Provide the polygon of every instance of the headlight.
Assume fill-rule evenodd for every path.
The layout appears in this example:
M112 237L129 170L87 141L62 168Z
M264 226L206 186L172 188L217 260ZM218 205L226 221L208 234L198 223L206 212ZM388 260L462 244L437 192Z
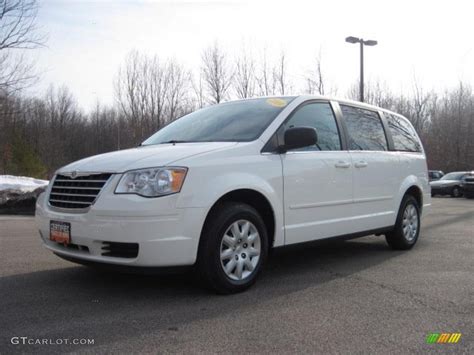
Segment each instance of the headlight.
M179 167L168 168L164 167L162 168L151 168L131 171L124 173L116 188L115 193L120 194L135 194L147 197L156 197L180 192L182 186L187 172L187 168Z

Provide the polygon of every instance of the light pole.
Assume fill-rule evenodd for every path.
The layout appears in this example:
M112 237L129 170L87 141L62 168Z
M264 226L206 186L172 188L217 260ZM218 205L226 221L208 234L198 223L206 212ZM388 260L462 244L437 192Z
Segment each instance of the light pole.
M360 45L360 89L359 87L360 93L360 101L364 103L364 49L364 45L370 46L374 46L377 45L377 41L373 40L364 40L360 38L349 36L350 37L346 37L345 41L352 44L359 43Z

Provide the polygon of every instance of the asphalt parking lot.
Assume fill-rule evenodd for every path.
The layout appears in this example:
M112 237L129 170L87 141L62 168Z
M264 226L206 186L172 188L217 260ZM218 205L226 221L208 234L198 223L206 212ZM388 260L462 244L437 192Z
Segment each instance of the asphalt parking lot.
M410 252L391 251L382 237L371 236L351 241L324 243L280 251L274 254L256 286L247 292L230 296L217 296L199 288L191 275L144 276L103 273L63 261L42 248L32 217L0 217L0 291L0 353L24 352L139 353L206 353L210 352L297 353L415 353L428 351L474 354L474 200L445 198L434 198L431 214L425 217L419 242ZM11 344L12 337L27 337L31 339L47 339L54 343L59 339L93 339L94 345L55 344L51 345L35 345ZM462 336L458 344L426 344L425 337L431 332L460 332Z

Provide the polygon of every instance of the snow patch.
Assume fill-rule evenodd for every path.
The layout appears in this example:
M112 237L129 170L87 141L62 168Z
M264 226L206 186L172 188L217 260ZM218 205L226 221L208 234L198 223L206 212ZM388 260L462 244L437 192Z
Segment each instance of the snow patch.
M40 187L46 187L50 182L46 180L37 179L29 177L20 176L4 175L0 175L0 191L11 189L12 190L16 190L24 192L31 192Z

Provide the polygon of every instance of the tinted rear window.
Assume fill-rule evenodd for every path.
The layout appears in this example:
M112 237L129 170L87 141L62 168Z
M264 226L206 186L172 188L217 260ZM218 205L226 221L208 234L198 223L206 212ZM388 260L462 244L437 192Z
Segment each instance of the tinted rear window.
M421 152L421 144L418 139L415 131L413 127L404 119L398 116L392 114L384 113L394 144L394 149L400 151L417 152Z
M388 150L388 147L386 138L382 123L377 112L372 111L351 106L341 105L341 108L349 136L349 150L356 150L383 151Z

